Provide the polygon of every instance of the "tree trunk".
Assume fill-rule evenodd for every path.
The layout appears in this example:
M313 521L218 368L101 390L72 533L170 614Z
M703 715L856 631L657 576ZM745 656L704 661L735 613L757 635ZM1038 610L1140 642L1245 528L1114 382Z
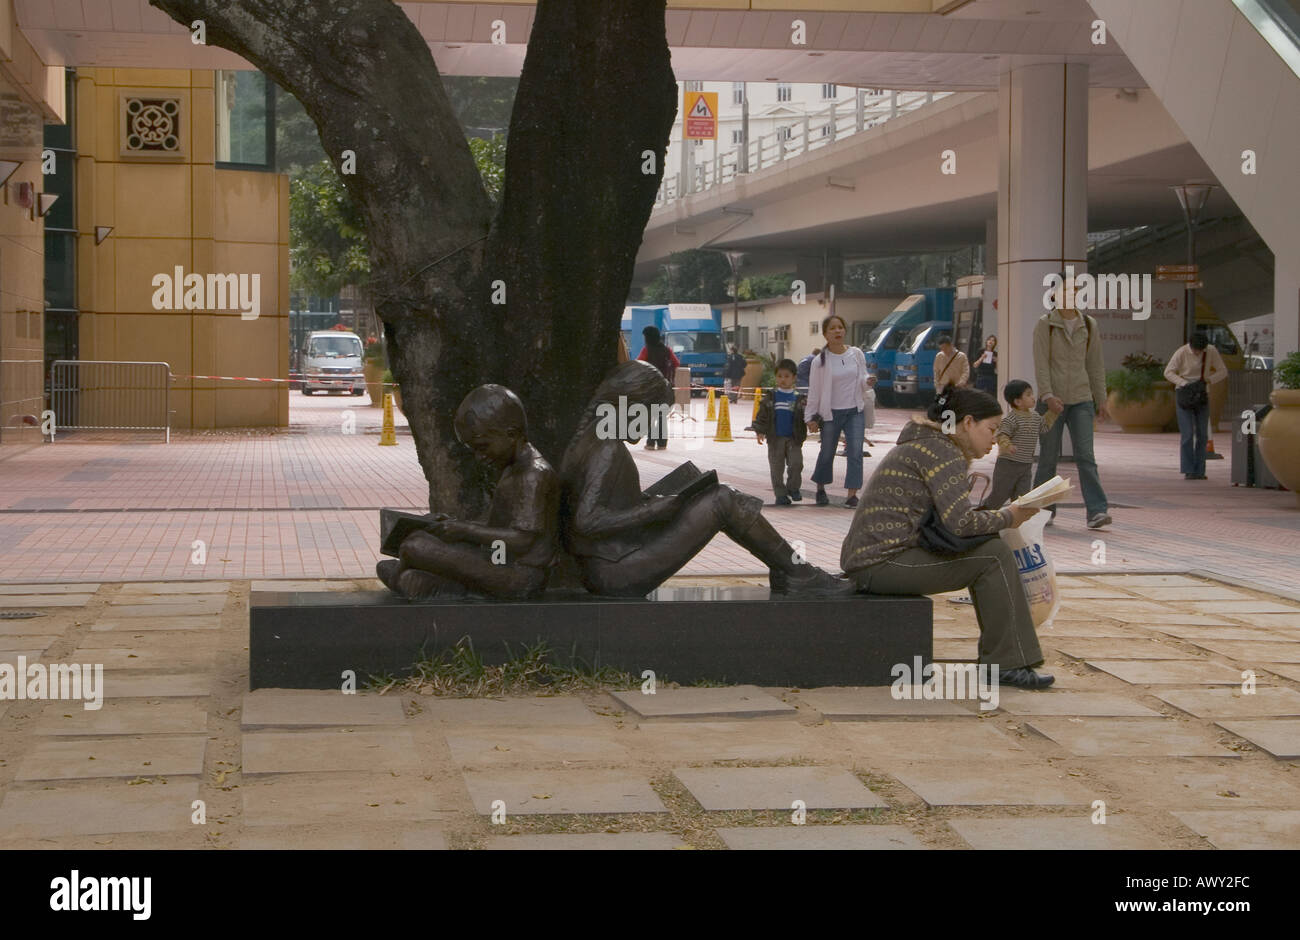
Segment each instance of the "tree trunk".
M556 464L594 386L615 361L618 325L645 223L653 205L676 103L664 25L665 0L540 0L512 117L503 198L495 220L461 128L452 111L428 46L402 10L387 0L149 0L184 26L203 19L208 43L233 50L295 95L318 127L322 144L338 169L347 150L355 153L356 173L340 176L364 217L371 248L371 286L433 508L467 516L483 506L486 477L455 437L451 419L463 395L483 382L501 382L518 392L528 408L532 441Z

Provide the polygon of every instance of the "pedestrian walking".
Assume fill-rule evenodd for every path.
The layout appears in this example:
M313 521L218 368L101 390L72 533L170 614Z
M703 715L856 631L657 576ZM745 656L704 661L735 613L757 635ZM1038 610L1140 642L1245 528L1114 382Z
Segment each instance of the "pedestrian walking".
M1209 438L1209 386L1228 379L1227 369L1217 348L1209 343L1205 333L1198 332L1174 353L1164 371L1165 378L1175 385L1176 410L1180 436L1180 467L1186 480L1206 480L1206 443Z
M1108 417L1101 338L1094 318L1063 304L1040 317L1034 328L1033 343L1036 383L1047 428L1041 439L1041 452L1033 486L1037 486L1055 476L1064 432L1068 427L1085 505L1088 528L1095 529L1111 524L1107 497L1102 487L1094 452L1094 420L1105 421ZM1052 506L1052 520L1057 512Z
M808 431L821 431L820 449L812 480L817 485L816 504L824 506L830 503L824 487L832 481L836 445L843 431L846 443L847 465L845 483L847 508L858 506L857 494L863 479L863 441L865 436L867 395L870 384L864 356L860 348L846 345L847 328L844 319L832 313L821 322L826 345L811 366L807 409L812 412L807 425Z
M810 354L802 359L798 364L796 376L796 387L805 391L808 389L810 371L813 360L820 354L820 348L814 347Z
M1003 418L996 435L999 451L989 492L980 508L997 509L1029 491L1033 473L1033 465L1043 422L1042 416L1034 410L1036 402L1031 384L1022 380L1012 380L1004 388L1004 398L1012 408Z
M648 324L643 330L645 345L636 359L648 362L661 372L671 387L676 369L680 367L680 362L672 350L665 344L657 327ZM658 430L658 436L648 433L645 450L667 449L667 430L665 426L650 430Z
M996 398L997 380L997 335L990 335L985 341L984 348L977 359L974 372L974 384L976 388Z
M808 435L804 415L807 395L796 388L797 366L791 359L783 359L776 367L776 387L765 393L753 424L758 445L767 443L770 474L776 505L787 506L802 500L801 487L803 464L802 446Z
M955 349L950 335L945 333L936 338L939 349L934 364L934 385L936 396L948 383L958 387L968 386L970 374L970 363L965 354Z
M733 343L725 366L724 379L724 393L728 394L733 404L739 400L739 389L745 373L747 362L745 357L738 352L737 348Z

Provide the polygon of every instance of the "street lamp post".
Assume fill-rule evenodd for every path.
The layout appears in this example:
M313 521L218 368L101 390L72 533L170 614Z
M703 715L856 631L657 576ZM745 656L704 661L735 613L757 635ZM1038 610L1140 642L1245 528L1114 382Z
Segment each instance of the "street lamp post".
M744 255L737 251L726 251L725 254L730 264L732 277L733 309L733 338L735 343L739 348L739 325L738 302L738 270Z
M1171 187L1178 199L1184 215L1188 230L1187 249L1187 265L1193 270L1196 263L1195 244L1195 227L1213 189L1217 188L1215 184L1189 183ZM1195 331L1195 313L1196 291L1193 280L1188 280L1185 292L1185 318L1184 341L1189 342Z

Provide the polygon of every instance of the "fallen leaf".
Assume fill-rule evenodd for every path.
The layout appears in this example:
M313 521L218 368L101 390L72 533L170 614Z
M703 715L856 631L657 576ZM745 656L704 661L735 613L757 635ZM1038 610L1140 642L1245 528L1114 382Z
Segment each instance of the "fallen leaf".
M544 793L540 794L539 793L535 793L531 796L536 799L548 799L552 798L551 794Z

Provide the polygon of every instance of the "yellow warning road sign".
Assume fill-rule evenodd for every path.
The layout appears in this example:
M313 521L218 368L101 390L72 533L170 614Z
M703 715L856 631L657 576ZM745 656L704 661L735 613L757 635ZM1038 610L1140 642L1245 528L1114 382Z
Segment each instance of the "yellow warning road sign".
M684 140L712 140L717 138L718 93L714 92L686 91L684 95L683 102L684 128Z

